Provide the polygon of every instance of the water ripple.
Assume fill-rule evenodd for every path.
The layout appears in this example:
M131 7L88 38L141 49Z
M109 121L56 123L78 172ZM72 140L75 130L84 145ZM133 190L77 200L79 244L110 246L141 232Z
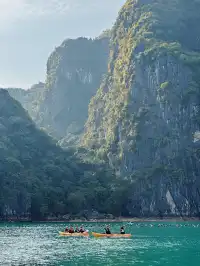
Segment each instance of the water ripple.
M199 252L200 244L200 234L198 229L193 227L189 228L182 228L181 234L176 228L165 228L164 231L159 228L146 228L128 227L125 229L133 234L133 239L106 239L84 238L68 238L58 236L58 231L62 230L65 226L64 224L55 223L41 224L33 224L8 224L0 225L0 244L1 248L0 255L1 266L66 266L75 265L79 266L86 265L90 266L105 265L116 265L155 266L160 265L173 266L177 265L186 266L190 265L191 259L196 263L193 265L199 265L200 261L200 256ZM86 226L95 231L102 231L101 226L97 224L92 226L90 224ZM113 230L119 230L119 225L115 224Z

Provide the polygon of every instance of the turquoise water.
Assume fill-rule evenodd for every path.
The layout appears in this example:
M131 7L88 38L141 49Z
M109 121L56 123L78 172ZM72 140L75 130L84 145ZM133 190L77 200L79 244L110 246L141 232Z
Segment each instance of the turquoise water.
M132 239L107 239L81 238L58 237L58 231L62 231L66 224L62 223L6 223L0 224L0 265L5 266L9 265L18 266L47 266L84 265L88 266L105 265L117 265L124 266L128 265L143 266L156 266L160 265L165 266L196 266L200 265L200 223L196 222L188 223L171 223L163 223L163 226L159 226L159 223L134 223L131 225L126 224L126 232L134 234ZM91 224L89 223L84 226L91 231L102 232L102 224ZM112 231L118 232L120 225L116 223L112 225Z

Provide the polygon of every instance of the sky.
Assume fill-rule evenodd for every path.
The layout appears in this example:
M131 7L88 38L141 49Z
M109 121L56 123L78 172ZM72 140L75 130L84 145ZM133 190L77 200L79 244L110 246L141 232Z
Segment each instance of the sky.
M125 2L125 0L0 0L0 87L17 87L26 89L38 82L45 80L46 64L48 57L55 47L60 45L65 38L75 38L80 36L91 37L96 37L104 30L111 27L115 21L120 8Z

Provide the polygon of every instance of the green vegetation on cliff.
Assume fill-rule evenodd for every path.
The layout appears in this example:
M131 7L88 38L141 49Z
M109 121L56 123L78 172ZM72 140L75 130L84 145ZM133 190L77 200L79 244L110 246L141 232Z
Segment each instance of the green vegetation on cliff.
M52 130L52 135L60 139L64 137L64 142L71 140L73 143L73 137L78 140L83 130L84 124L87 118L88 106L91 97L95 95L97 89L100 84L102 76L106 71L109 48L109 39L106 35L96 39L79 38L76 40L66 40L52 53L48 60L47 67L47 75L46 84L47 88L45 97L40 109L41 123L43 127L48 127L50 132Z
M82 142L84 146L90 149L103 160L107 161L119 177L131 179L135 186L129 208L131 214L153 215L157 213L176 215L182 214L187 215L199 215L198 207L199 197L195 192L199 185L199 173L200 169L197 165L199 160L199 142L194 143L194 134L200 130L199 117L200 107L199 103L200 89L199 75L200 71L200 49L199 42L200 30L198 26L200 22L200 1L176 0L128 0L123 7L111 32L111 49L109 61L108 72L97 93L90 102L88 119Z
M182 63L189 67L198 69L200 64L199 42L196 36L200 36L200 31L198 27L200 20L199 12L200 8L200 1L190 1L172 0L167 2L162 0L156 1L128 0L121 10L111 33L111 49L108 69L108 73L96 95L92 100L89 107L89 117L86 126L86 132L83 141L84 145L91 147L96 147L108 152L111 147L118 142L116 132L121 126L125 130L129 137L134 140L138 136L137 129L139 125L136 118L141 116L139 109L134 107L134 100L132 96L137 88L137 76L141 73L136 73L139 64L144 72L147 65L151 72L154 64L164 57L173 56L180 64ZM159 84L160 89L167 89L170 82L165 80ZM148 103L139 107L144 108L149 108ZM117 148L119 153L120 147Z

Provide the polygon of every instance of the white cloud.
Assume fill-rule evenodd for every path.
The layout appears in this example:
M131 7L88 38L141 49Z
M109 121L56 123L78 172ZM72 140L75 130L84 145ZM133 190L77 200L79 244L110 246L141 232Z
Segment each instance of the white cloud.
M44 16L52 15L54 14L58 15L62 14L66 14L68 10L74 6L73 1L71 0L0 0L0 24L4 24L5 27L5 23L12 23L16 21L17 20L29 19L33 17Z
M66 13L72 6L73 1L69 0L24 0L26 8L25 7L26 14L24 15L42 16L52 14L66 14Z

